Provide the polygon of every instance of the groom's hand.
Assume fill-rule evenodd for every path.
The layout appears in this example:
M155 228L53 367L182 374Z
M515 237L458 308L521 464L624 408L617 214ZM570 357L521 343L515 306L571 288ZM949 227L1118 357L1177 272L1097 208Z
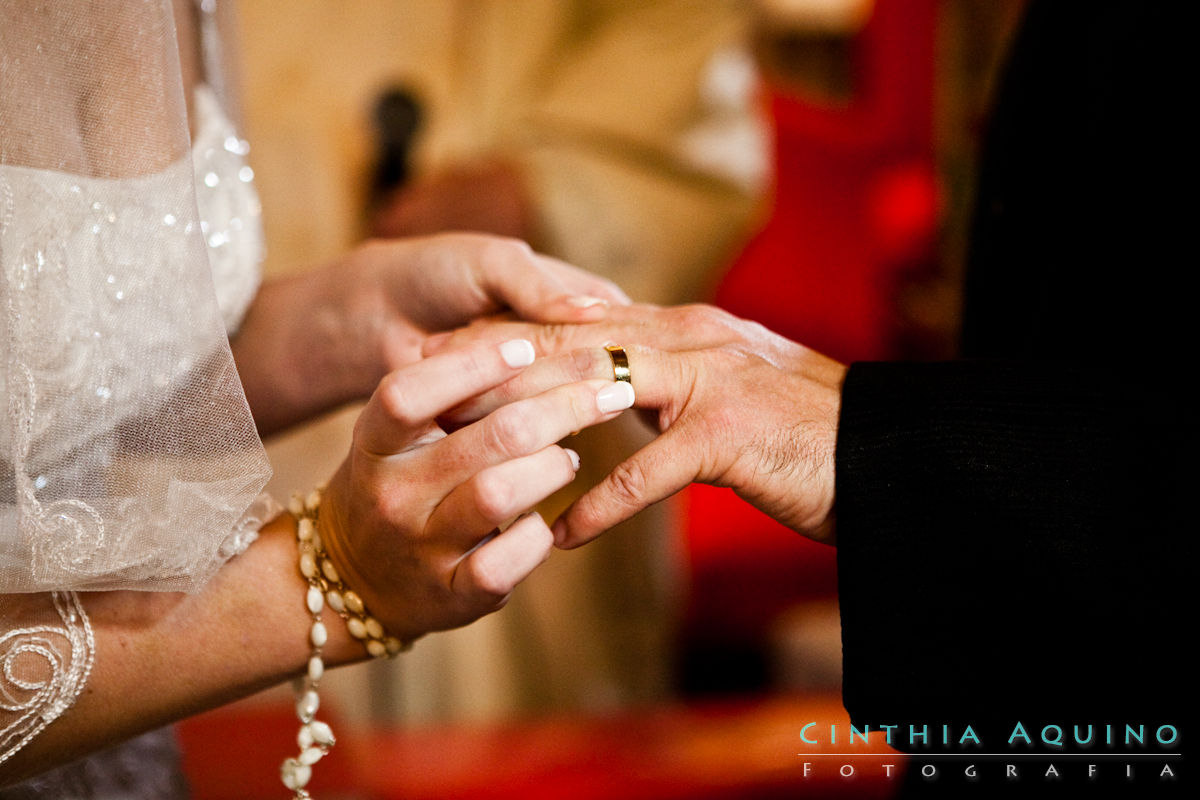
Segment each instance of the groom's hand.
M445 341L487 340L522 333L543 356L519 377L451 412L451 421L461 423L477 417L500 404L540 392L553 385L589 378L613 378L613 361L602 345L611 342L622 345L628 358L637 407L653 411L660 436L617 467L609 476L578 499L553 526L558 546L575 547L694 481L732 487L738 494L784 524L819 541L833 542L834 456L844 366L759 326L710 307L663 308L635 306L612 309L606 321L584 325L531 326L507 320L475 325Z

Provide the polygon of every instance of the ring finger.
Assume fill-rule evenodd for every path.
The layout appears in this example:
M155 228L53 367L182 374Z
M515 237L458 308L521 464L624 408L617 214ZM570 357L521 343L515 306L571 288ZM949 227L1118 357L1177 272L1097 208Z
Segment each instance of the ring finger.
M460 426L482 418L503 406L550 390L558 386L577 381L598 380L614 381L616 373L613 357L604 347L586 347L565 354L541 358L519 375L501 385L475 396L445 413L439 420L446 428ZM638 365L647 359L646 348L622 347L628 361L630 384L634 386L639 374Z

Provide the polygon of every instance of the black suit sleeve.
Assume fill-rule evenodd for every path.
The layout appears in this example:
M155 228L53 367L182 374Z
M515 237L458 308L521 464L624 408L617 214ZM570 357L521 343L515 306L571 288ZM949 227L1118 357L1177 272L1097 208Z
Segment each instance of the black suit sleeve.
M843 626L845 704L856 722L875 725L906 720L1005 724L1016 719L1067 719L1177 713L1182 630L1186 534L1182 517L1182 408L1170 382L1150 374L1133 387L1104 367L1059 363L962 362L934 364L855 364L845 383L837 456L838 569Z

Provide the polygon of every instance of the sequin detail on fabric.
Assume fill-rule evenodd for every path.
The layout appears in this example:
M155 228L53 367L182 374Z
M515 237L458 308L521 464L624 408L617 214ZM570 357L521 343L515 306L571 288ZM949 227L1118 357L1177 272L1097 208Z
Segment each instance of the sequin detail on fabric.
M197 219L191 159L184 159L159 174L119 179L90 178L52 171L0 165L0 195L8 208L0 234L0 394L5 403L0 421L0 459L12 467L0 474L0 591L138 588L193 589L203 584L231 554L242 550L253 537L253 520L242 520L270 473L233 364L209 272L197 276L194 265L209 262Z
M206 243L218 302L227 332L233 336L258 288L260 277L259 265L265 251L260 202L253 182L254 174L246 159L250 144L238 135L234 126L223 111L213 91L204 85L195 87L193 96L198 122L192 150L201 232Z

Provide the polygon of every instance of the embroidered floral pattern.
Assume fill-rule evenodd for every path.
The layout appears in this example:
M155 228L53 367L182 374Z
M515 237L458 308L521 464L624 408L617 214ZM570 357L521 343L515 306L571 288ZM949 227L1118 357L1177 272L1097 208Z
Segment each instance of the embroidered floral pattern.
M50 595L57 620L0 632L0 762L5 761L70 707L84 686L93 665L94 645L92 628L75 592L55 592Z

